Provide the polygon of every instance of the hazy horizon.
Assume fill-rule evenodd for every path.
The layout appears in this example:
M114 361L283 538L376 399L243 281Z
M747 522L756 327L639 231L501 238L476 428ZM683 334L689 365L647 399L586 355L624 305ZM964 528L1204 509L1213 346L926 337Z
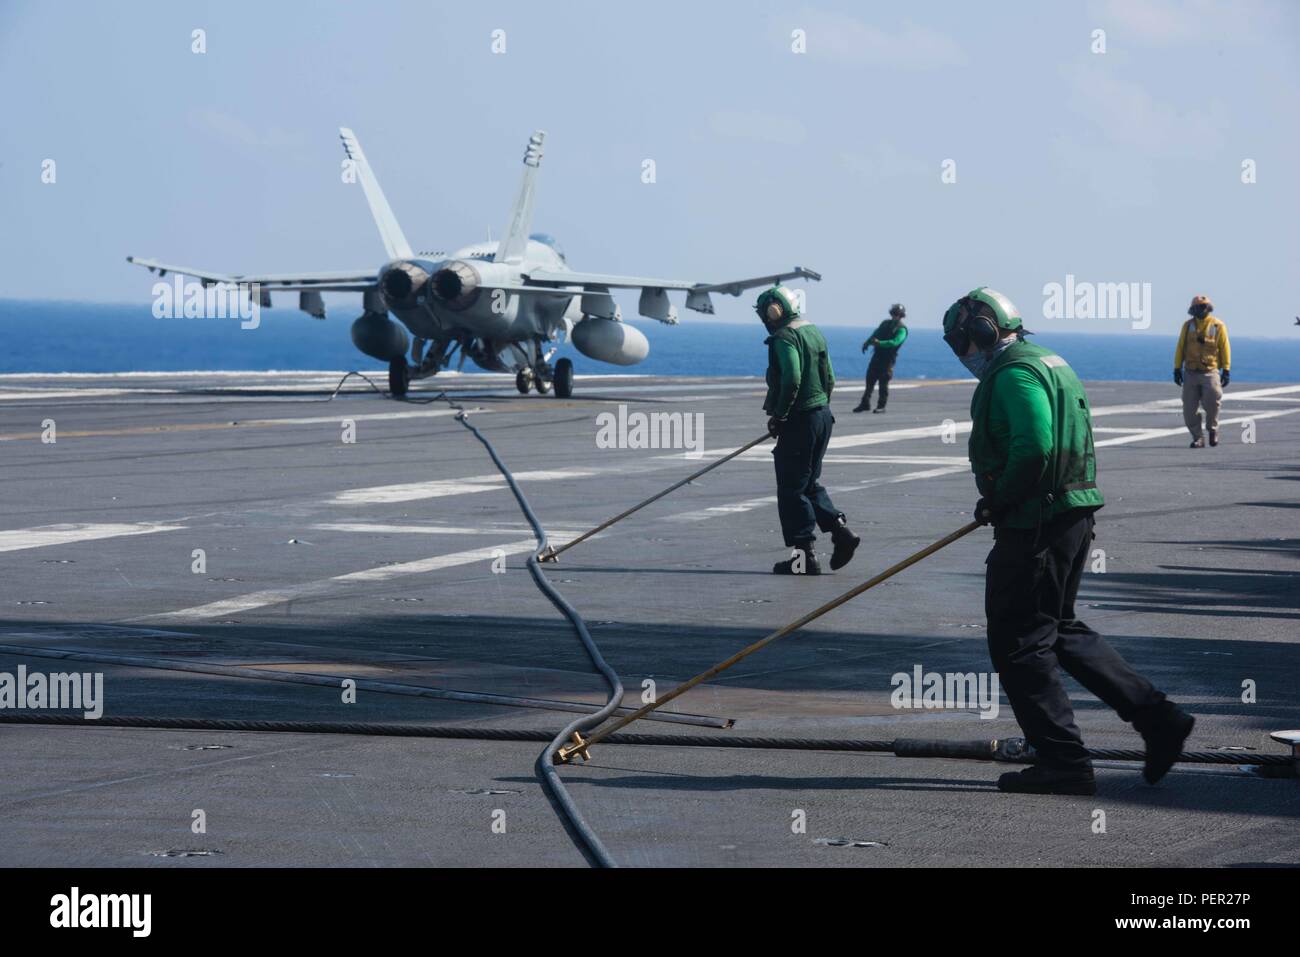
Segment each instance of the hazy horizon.
M340 181L339 125L354 128L401 223L417 249L452 248L499 233L518 184L521 151L532 129L548 130L534 229L556 234L577 270L714 281L806 265L826 277L808 286L809 314L825 325L869 325L902 300L916 329L935 325L949 302L978 284L994 285L1018 304L1031 329L1173 337L1192 294L1208 292L1233 335L1284 338L1300 310L1300 186L1294 174L1300 126L1300 6L1274 0L1091 0L1072 4L939 2L905 8L843 2L628 6L576 2L559 13L524 4L392 3L312 6L227 2L46 5L20 0L0 8L0 86L6 110L0 200L9 228L0 235L1 296L24 300L148 304L154 277L124 261L128 254L234 273L378 268L384 253L359 190ZM1146 331L1127 319L1043 318L1045 284L1150 284ZM358 295L326 297L340 329L360 312ZM718 320L748 320L750 298L717 297ZM624 317L635 315L636 293L620 293ZM42 182L45 161L55 160L56 182ZM493 31L504 31L505 53L493 53ZM205 53L191 51L196 29L204 30ZM642 182L645 161L655 162L655 182Z

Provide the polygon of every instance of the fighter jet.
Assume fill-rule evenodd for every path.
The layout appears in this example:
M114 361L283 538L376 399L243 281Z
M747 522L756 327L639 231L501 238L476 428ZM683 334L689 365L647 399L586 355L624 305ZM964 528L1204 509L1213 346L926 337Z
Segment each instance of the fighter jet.
M272 291L298 292L300 309L321 320L326 316L321 292L361 292L364 313L351 324L352 343L364 354L388 364L390 395L401 399L412 380L430 377L447 367L459 351L458 368L467 356L483 370L515 373L518 392L571 396L574 378L572 361L563 357L551 366L557 342L568 338L580 353L599 361L628 367L646 358L650 347L642 331L624 323L611 289L640 289L639 315L676 325L678 314L667 293L684 291L686 308L712 315L712 293L740 295L744 290L794 279L820 280L820 274L802 267L763 276L720 282L698 282L576 272L571 269L559 244L548 234L530 232L545 131L534 131L524 152L522 181L501 240L468 245L452 252L415 252L403 233L352 130L340 128L347 169L360 182L389 259L378 269L292 274L249 275L218 273L128 256L126 260L164 276L169 272L193 277L204 285L245 286L263 307L270 307Z

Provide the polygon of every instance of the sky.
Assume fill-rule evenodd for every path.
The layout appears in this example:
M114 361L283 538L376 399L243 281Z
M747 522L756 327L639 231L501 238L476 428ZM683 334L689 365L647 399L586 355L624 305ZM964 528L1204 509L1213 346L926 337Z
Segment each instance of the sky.
M1292 336L1300 301L1300 8L1287 0L948 3L600 2L472 4L433 2L3 2L0 15L0 297L149 304L153 277L124 261L129 254L235 273L377 268L385 256L358 185L343 183L337 127L353 127L407 235L417 249L446 249L500 235L518 183L523 147L534 128L548 131L534 229L557 235L575 270L718 281L806 265L825 277L808 291L808 317L825 324L875 324L893 301L905 302L913 326L937 326L947 305L978 284L995 286L1019 305L1029 329L1173 336L1193 294L1207 293L1235 335ZM1138 283L1128 313L1089 319L1052 312L1046 288L1081 283ZM751 295L717 298L719 318L752 322ZM330 299L332 316L348 321L361 311L356 296ZM636 313L635 292L619 296L626 316ZM205 52L194 52L194 30L204 30Z

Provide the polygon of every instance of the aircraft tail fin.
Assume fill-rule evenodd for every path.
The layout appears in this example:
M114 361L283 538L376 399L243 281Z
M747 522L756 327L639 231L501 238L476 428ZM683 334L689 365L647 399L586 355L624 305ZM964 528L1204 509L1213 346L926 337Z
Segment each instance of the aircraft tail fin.
M496 252L494 259L499 262L520 262L525 253L533 216L536 182L542 156L545 131L539 130L531 134L523 161L525 169L518 194L505 232Z
M371 169L359 142L352 130L340 127L339 132L347 157L354 162L364 193L390 259L403 259L413 257L414 253L394 215Z

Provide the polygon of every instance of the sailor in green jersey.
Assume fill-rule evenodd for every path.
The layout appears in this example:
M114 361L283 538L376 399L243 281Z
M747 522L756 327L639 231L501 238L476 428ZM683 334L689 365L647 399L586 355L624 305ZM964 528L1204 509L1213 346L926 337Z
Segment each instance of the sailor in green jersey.
M826 341L816 326L801 317L793 291L777 285L759 295L755 308L770 336L765 340L768 347L767 392L763 408L769 414L768 429L778 439L773 453L777 484L778 511L785 543L794 550L790 559L774 564L773 573L818 575L822 571L813 550L817 529L830 534L834 548L829 565L836 570L848 563L861 540L847 528L845 516L834 505L820 481L822 461L830 439L834 418L828 406L835 382Z
M985 607L991 656L1020 727L1037 753L1037 763L1024 771L1002 775L997 786L1004 791L1051 794L1095 794L1093 771L1062 680L1062 669L1136 727L1146 742L1145 777L1151 784L1160 779L1176 760L1195 721L1130 666L1103 638L1076 617L1075 601L1094 535L1094 514L1104 503L1097 484L1089 405L1083 386L1063 358L1026 340L1021 318L1012 302L991 288L979 287L953 304L944 316L944 339L979 381L972 398L969 455L980 495L975 519L994 526L995 543L986 561Z
M889 393L889 385L898 353L909 333L904 321L906 313L903 304L895 303L890 307L888 319L881 323L863 345L863 353L870 347L874 350L867 369L864 394L854 412L870 411L870 402L873 389L879 383L879 401L875 413L885 412Z

